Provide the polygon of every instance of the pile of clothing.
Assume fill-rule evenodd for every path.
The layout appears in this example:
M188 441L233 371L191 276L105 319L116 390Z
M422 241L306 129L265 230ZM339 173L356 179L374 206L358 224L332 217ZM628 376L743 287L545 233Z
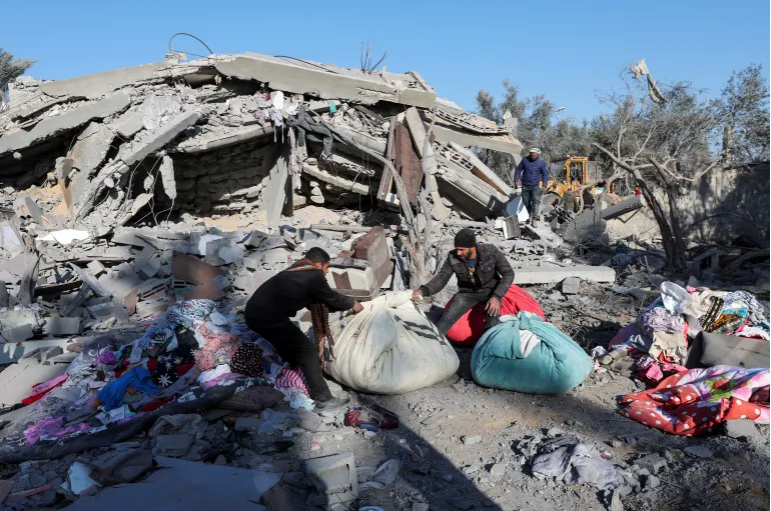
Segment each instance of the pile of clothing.
M636 322L621 329L609 344L608 349L595 348L593 356L603 365L626 376L636 375L653 386L668 376L693 368L730 363L726 360L699 361L699 355L693 353L694 344L698 344L698 351L702 351L702 342L715 342L724 343L733 349L740 338L760 340L760 345L768 349L767 343L771 338L767 316L768 308L746 291L726 292L713 291L707 288L682 288L670 282L662 284L662 296L641 313ZM726 337L709 337L713 334L720 334ZM768 367L767 360L763 367Z
M35 386L24 403L29 405L23 431L4 431L0 444L15 443L32 447L39 442L103 431L113 424L120 424L140 418L172 402L180 403L197 399L214 386L271 386L282 393L292 407L310 410L312 405L303 373L285 366L275 353L272 345L253 332L242 322L237 321L239 311L233 310L226 316L216 311L217 303L209 300L190 300L175 304L153 322L142 337L120 347L113 337L105 336L90 340L68 367L64 375Z

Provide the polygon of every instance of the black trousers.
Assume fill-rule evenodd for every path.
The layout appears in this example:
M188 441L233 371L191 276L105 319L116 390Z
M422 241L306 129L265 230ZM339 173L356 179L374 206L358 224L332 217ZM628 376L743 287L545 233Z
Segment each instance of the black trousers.
M248 327L270 342L284 361L288 363L290 367L301 369L306 378L311 398L320 401L325 401L333 398L325 380L314 342L309 339L300 329L290 322L277 327L266 328L251 320L247 316L246 320Z
M452 326L467 312L476 305L480 303L486 303L492 295L492 291L486 290L479 292L460 292L456 294L449 308L443 315L437 325L437 327L441 334L445 336ZM486 316L484 331L499 324L499 320L500 316Z

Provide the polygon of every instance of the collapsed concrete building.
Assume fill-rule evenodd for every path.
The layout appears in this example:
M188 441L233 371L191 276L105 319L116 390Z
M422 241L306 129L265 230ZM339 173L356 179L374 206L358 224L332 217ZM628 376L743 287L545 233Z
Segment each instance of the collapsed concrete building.
M435 217L449 216L449 208L473 220L492 214L509 193L509 187L466 148L476 146L518 155L522 147L513 134L515 124L502 126L465 112L452 102L440 99L418 73L368 72L295 59L247 53L243 55L216 55L188 62L173 60L47 83L23 77L10 87L10 105L0 116L0 185L22 190L46 180L60 191L62 203L44 215L41 227L113 227L127 224L152 210L168 216L186 212L201 216L266 211L269 228L278 226L280 215L307 204L357 204L362 198L398 207L399 201L389 167L397 166L411 204L416 205L423 176L419 158L433 155L428 200L435 202ZM430 127L431 137L429 144L416 143Z

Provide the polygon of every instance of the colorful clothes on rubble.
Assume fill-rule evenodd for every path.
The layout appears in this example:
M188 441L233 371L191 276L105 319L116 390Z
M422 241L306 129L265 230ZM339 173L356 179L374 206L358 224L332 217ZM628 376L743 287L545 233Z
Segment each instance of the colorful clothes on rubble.
M745 319L741 316L732 314L722 314L709 328L705 328L706 331L716 334L729 334L735 331L745 323Z
M265 372L261 360L263 356L263 351L261 347L256 344L242 344L235 353L231 361L230 366L233 372L252 377L263 377Z
M662 380L656 388L641 392L629 394L619 398L619 414L654 428L678 435L699 436L714 432L717 425L727 420L748 418L759 423L768 423L770 415L768 393L770 378L768 369L745 369L727 366L717 366L706 369L694 369L678 373Z
M196 330L204 321L206 317L216 309L216 302L204 299L194 299L180 302L168 308L166 312L166 321L174 323L190 330Z
M125 373L119 378L109 383L97 393L97 397L104 405L105 412L122 406L125 393L128 388L134 388L146 394L155 394L159 392L158 388L152 381L150 372L146 369L142 367L135 367Z
M42 438L49 437L56 438L75 433L88 431L91 427L86 423L76 424L68 427L64 427L64 422L65 416L55 418L51 417L47 417L36 424L28 426L24 431L24 435L28 446L34 445Z
M210 370L219 364L229 364L233 356L236 352L239 346L239 340L237 336L226 331L210 322L206 322L200 326L196 333L201 349L194 351L194 357L196 362L196 366L202 371Z
M672 334L677 333L683 333L685 322L679 315L674 315L670 313L663 307L654 307L643 311L637 322L638 327L638 331L652 337L654 332L663 332Z
M718 318L723 308L724 302L722 298L715 296L710 296L708 299L710 304L706 313L699 318L699 323L704 330L709 331L709 330Z
M32 394L28 397L22 400L22 403L28 405L36 402L45 396L55 388L65 383L68 378L66 373L46 382L35 385L32 389Z
M735 291L723 297L725 303L733 307L733 304L738 302L742 303L746 306L747 312L746 317L754 324L766 321L765 309L756 298L755 296L745 291ZM723 311L724 314L727 311Z

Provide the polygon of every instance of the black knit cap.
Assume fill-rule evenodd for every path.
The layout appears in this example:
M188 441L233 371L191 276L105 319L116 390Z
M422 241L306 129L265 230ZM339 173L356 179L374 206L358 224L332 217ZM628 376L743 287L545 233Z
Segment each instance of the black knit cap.
M463 229L457 233L455 237L454 242L456 248L471 248L476 246L476 238L475 234L472 230L468 229Z

